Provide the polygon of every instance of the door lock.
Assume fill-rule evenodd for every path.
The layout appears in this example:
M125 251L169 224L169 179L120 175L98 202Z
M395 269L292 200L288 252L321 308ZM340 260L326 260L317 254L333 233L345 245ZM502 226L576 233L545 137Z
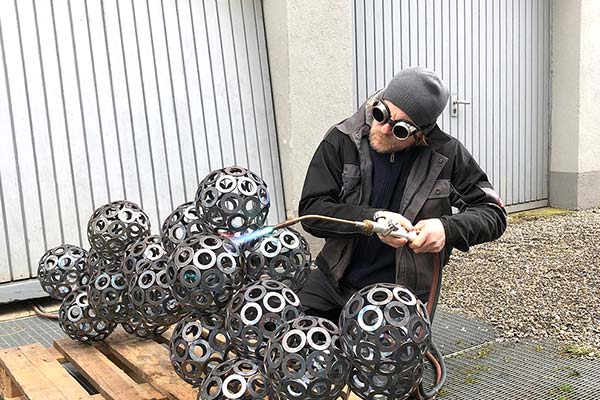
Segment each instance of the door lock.
M466 100L459 100L457 95L452 95L451 98L451 117L457 117L458 115L458 106L459 104L470 105L472 101Z

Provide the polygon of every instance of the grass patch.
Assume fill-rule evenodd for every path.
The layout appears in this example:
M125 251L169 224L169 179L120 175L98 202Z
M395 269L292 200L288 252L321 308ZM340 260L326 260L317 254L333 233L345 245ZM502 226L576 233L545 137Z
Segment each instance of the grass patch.
M544 207L542 208L522 211L509 214L508 219L509 223L512 223L522 221L536 220L542 218L549 217L557 215L562 215L571 213L576 212L572 210L550 207Z
M488 357L490 353L491 353L493 349L493 345L491 344L486 344L477 351L471 358L474 359L482 359Z
M591 358L597 356L596 350L594 348L587 346L582 346L575 344L572 344L565 346L560 349L560 354L564 356L577 357L587 357Z

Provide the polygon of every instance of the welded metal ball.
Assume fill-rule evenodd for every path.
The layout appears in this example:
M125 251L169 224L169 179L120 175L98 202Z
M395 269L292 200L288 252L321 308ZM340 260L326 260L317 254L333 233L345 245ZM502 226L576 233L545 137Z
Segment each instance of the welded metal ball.
M282 283L272 280L262 280L246 286L236 293L227 308L226 327L233 345L241 356L263 361L268 341L272 334L279 326L300 316L302 312L299 298L294 292Z
M84 249L73 245L65 244L53 248L47 251L41 258L38 264L38 279L44 291L54 298L60 300L64 299L65 296L78 288L89 283L88 260L88 253Z
M174 296L181 305L191 311L201 311L209 313L224 313L226 307L236 291L240 289L243 284L245 273L245 260L237 245L229 239L207 234L190 237L180 244L170 256L167 268L167 281Z
M69 293L63 300L60 307L58 315L59 324L61 328L71 339L85 343L104 340L113 332L117 324L101 316L97 315L89 303L87 287L81 287Z
M356 292L347 302L340 315L341 341L343 350L351 360L353 365L359 372L353 375L356 383L356 393L360 396L368 396L372 393L393 393L394 397L386 398L407 398L421 381L424 357L429 348L431 335L430 319L424 304L409 290L399 285L382 283L368 286ZM407 390L401 394L399 392L401 386ZM364 383L366 378L370 385Z
M344 390L350 369L350 362L343 353L339 341L340 332L337 326L329 320L310 316L302 316L279 327L272 335L269 341L265 358L265 366L270 383L274 392L279 394L279 398L288 400L331 399L346 399L347 394Z
M266 235L245 245L245 254L247 262L247 272L246 281L250 282L258 280L263 274L273 279L282 282L293 290L300 290L307 280L312 263L312 259L308 242L299 232L290 228L283 228Z
M139 311L135 310L131 312L126 320L121 322L121 325L126 332L137 336L145 339L155 337L160 335L168 330L169 325L162 325L156 324L149 322L143 317Z
M89 244L100 256L106 259L115 259L122 255L126 248L131 244L140 238L150 234L150 222L149 218L146 214L137 204L124 200L120 200L102 206L95 210L88 223L87 231Z
M223 230L230 233L244 232L260 228L266 220L270 204L270 196L266 183L258 176L245 168L237 166L233 166L210 172L200 183L195 196L195 206L204 217L206 225L214 231Z
M170 253L176 248L176 246L192 235L208 233L212 232L205 226L200 214L199 214L194 201L182 204L178 207L166 218L162 225L160 237L165 250Z
M168 256L162 245L159 236L151 235L142 239L127 248L122 266L122 270L128 281L128 297L133 307L140 315L148 325L163 326L168 326L177 322L187 314L186 310L179 304L171 292L167 276L167 266Z
M262 370L260 363L255 360L240 358L241 359L229 360L224 362L215 367L207 378L203 383L197 397L198 400L226 400L231 399L250 400L254 400L270 398L269 391L268 381Z
M132 308L127 293L127 280L124 274L118 268L113 270L97 271L91 276L88 290L89 296L89 302L96 314L108 320L118 323L126 321L131 316Z
M235 351L231 345L231 341L224 325L224 319L216 314L200 314L194 313L184 318L176 325L170 340L169 346L171 363L178 375L187 382L198 387L210 373L214 367L227 360L237 358Z

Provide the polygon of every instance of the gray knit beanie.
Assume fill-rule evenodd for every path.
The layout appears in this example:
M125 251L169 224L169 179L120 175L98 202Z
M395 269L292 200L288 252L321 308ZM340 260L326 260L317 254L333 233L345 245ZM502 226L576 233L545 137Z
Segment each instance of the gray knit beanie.
M414 123L421 127L428 125L434 122L443 111L448 101L449 95L448 89L442 80L434 71L420 67L415 67L402 70L395 75L384 90L382 98L389 101L402 110L412 119Z

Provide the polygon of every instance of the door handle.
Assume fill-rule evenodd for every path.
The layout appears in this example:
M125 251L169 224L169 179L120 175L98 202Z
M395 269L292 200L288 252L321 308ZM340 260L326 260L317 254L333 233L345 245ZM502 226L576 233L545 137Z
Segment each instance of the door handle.
M468 105L472 104L470 100L459 100L457 95L452 95L451 98L451 117L457 117L458 115L458 105L461 104Z

